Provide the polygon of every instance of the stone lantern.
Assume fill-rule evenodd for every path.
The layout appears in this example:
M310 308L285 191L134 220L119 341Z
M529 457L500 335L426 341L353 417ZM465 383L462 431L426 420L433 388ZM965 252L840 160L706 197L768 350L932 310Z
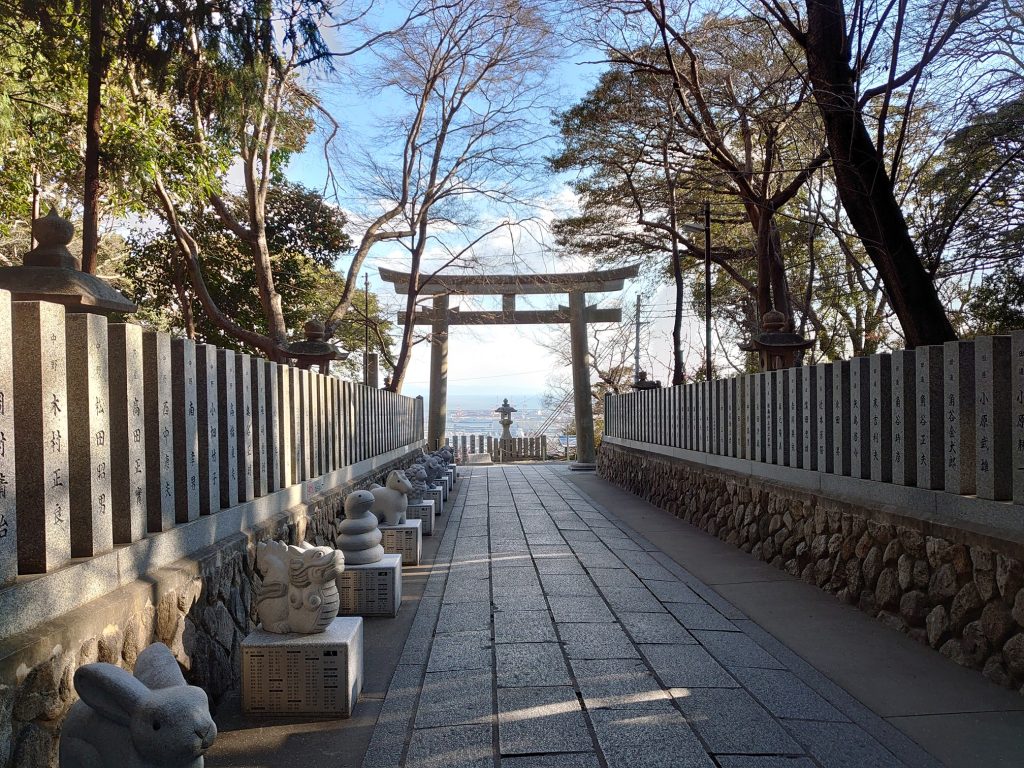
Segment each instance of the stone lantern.
M510 432L510 427L513 422L510 415L518 410L511 406L507 398L505 398L502 405L494 411L500 414L499 424L502 426L503 431L500 439L503 441L512 439Z
M38 245L24 256L23 265L0 268L0 288L10 291L14 300L25 301L40 301L64 304L67 311L101 314L136 312L138 307L100 277L81 271L81 261L66 248L74 236L74 225L51 208L48 214L32 221L32 234Z
M315 320L309 320L304 325L305 339L289 343L284 350L288 357L295 359L297 367L304 369L309 369L315 365L319 365L321 373L327 374L329 370L329 363L333 360L346 360L349 353L340 349L334 344L324 339L325 333L325 325Z
M799 353L814 346L814 339L807 340L802 335L784 330L787 324L787 320L784 314L775 310L771 310L763 315L761 325L763 331L748 344L739 346L743 351L757 351L760 357L761 369L765 371L779 370L796 366Z

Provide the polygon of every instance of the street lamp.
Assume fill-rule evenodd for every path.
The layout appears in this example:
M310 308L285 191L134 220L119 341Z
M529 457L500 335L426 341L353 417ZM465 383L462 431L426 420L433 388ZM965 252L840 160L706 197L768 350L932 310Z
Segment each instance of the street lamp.
M705 350L706 380L712 380L711 331L711 256L710 201L705 201L703 209L703 226L685 223L680 226L684 231L694 233L703 232L704 236L705 278Z

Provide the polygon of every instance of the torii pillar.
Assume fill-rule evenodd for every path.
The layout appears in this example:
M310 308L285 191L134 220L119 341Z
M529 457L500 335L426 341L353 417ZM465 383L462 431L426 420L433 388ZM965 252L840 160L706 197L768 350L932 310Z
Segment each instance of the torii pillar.
M593 469L595 465L594 430L587 323L621 323L621 309L600 309L586 305L587 293L621 290L626 279L636 277L639 267L624 267L618 269L578 273L510 275L434 275L418 279L418 295L432 297L432 309L415 312L414 325L431 325L430 399L427 420L428 445L434 450L443 444L446 424L447 368L447 348L450 325L546 324L569 324L570 331L576 429L577 460L572 469ZM548 294L568 293L570 306L551 310L516 310L515 297L519 294ZM463 295L502 295L502 311L461 311L450 309L450 294ZM381 280L392 283L399 294L409 294L411 274L380 268ZM399 324L407 321L403 312L398 317Z

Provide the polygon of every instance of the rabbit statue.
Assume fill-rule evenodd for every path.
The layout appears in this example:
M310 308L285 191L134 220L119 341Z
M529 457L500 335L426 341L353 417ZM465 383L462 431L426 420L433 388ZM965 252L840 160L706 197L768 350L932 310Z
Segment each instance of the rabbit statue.
M402 470L394 470L389 473L384 487L374 484L370 486L370 492L374 498L372 511L384 525L398 525L406 522L406 517L408 506L408 494L413 491L413 486Z
M260 542L257 548L257 568L261 572L262 582L257 595L257 610L263 630L275 633L297 633L310 634L324 631L338 613L340 600L336 584L337 575L344 569L344 555L332 547L316 547L306 542L295 545L286 545L279 541Z
M59 768L204 768L203 754L213 743L217 735L217 729L210 715L207 694L200 688L187 685L169 648L160 642L142 650L137 659L134 675L109 663L93 663L81 667L74 673L74 686L80 697L72 706L62 726L59 748Z

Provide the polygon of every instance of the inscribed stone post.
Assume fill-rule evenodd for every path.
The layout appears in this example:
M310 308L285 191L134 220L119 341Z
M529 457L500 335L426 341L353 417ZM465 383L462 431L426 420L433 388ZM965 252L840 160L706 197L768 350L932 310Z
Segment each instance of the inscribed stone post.
M312 375L309 370L299 369L299 375L301 402L301 427L302 441L300 445L302 466L302 480L309 480L315 476L314 459L314 451L313 398Z
M816 468L818 472L834 473L834 426L833 409L834 405L833 388L833 382L834 364L819 364L814 367L814 386L816 393L815 415L817 439L817 459Z
M145 435L143 349L142 330L140 326L127 324L109 324L108 329L108 352L110 391L110 423L111 477L113 528L114 544L125 544L139 540L145 535L147 526L146 504L147 490Z
M803 387L802 368L786 369L788 404L788 452L786 464L791 467L803 467L803 437L802 402Z
M1011 438L1012 427L1011 388L1011 336L986 336L975 339L976 399L976 490L979 498L1004 500L1012 498L1012 461Z
M944 365L943 360L944 350L941 345L919 347L915 349L916 389L917 485L926 489L943 489L945 480L944 457L944 420L943 397Z
M869 479L871 475L871 452L869 423L870 419L870 360L865 357L856 357L849 361L850 388L849 393L850 403L849 440L851 477Z
M767 375L764 371L753 375L754 381L754 411L753 415L754 427L754 447L753 460L760 462L765 462L767 457L766 444L766 431L768 411L766 406L767 386Z
M832 373L832 389L833 411L832 415L833 431L832 437L833 453L833 474L849 476L851 472L851 427L850 423L851 411L850 361L834 361Z
M754 427L755 399L754 394L756 377L750 373L742 377L741 384L743 396L743 458L750 460L755 460L754 447Z
M1011 355L1012 429L1013 499L1016 504L1024 504L1024 331L1014 331L1011 336Z
M916 485L917 474L916 447L916 377L915 354L914 350L900 350L893 353L891 359L892 394L892 481L897 484L911 486Z
M975 358L973 342L952 341L944 344L944 362L945 488L947 492L963 495L973 494L976 489L975 394Z
M238 502L251 501L254 493L254 437L252 375L252 357L247 354L237 354L235 360L235 396L236 406L237 462L236 469L238 485Z
M281 487L286 488L297 482L295 475L293 440L294 412L294 394L292 390L292 379L290 367L275 364L278 390L278 421L277 425L278 433L278 460L281 477Z
M887 354L876 354L869 358L869 371L870 379L869 396L870 478L875 481L892 482L893 471L892 452L892 397L893 385L891 371L891 357Z
M221 489L219 424L218 369L217 348L207 344L198 344L196 348L197 402L199 457L200 509L201 516L216 513L220 508Z
M171 353L170 336L165 333L153 331L143 331L143 381L144 395L146 490L147 527L150 532L159 532L171 529L175 523L174 423L172 410Z
M70 494L71 534L71 557L90 557L113 548L113 532L111 515L110 452L107 437L109 430L107 319L99 315L86 313L72 313L65 316L68 410L68 450L70 486L75 492Z
M265 396L266 422L265 426L267 447L267 486L268 492L274 492L282 487L282 470L280 444L281 437L280 426L280 415L281 405L279 395L279 368L277 364L270 361L263 361L265 372Z
M196 357L195 343L190 339L171 339L172 372L172 410L174 425L173 433L175 462L175 496L176 522L182 523L197 519L200 513L199 432Z
M726 392L727 379L715 379L715 398L717 406L716 452L721 455L728 455L728 408Z
M304 421L302 414L305 400L303 393L302 370L291 366L288 370L291 380L291 414L292 482L299 483L309 478L305 472L303 443L304 439L303 427Z
M309 404L309 430L311 447L310 460L310 477L316 477L323 473L322 461L323 456L322 433L323 429L322 412L322 402L320 386L321 375L311 370L307 372L308 380Z
M765 378L765 416L763 433L764 439L765 463L777 464L778 448L777 406L778 371L771 371L764 374Z
M725 400L726 424L726 447L724 452L726 456L737 457L736 442L737 398L737 381L734 376L725 380L725 387L726 391Z
M815 367L805 365L800 368L801 390L801 399L800 412L802 429L800 446L801 460L800 466L805 469L812 470L818 470L818 460L817 441L818 435L817 414L818 410L817 399L817 389L815 375Z
M258 498L268 494L269 483L268 475L269 471L267 429L267 418L266 361L253 356L249 361L250 373L252 432L253 495Z
M226 508L235 507L238 503L239 481L238 464L239 460L238 403L236 388L236 359L238 355L234 351L217 349L218 372L219 426L218 430L219 438L221 507Z
M15 476L17 487L17 541L19 569L21 573L44 573L60 567L70 560L71 548L69 501L68 429L64 309L61 305L41 302L12 301L13 375L15 432L17 439Z
M17 576L17 523L15 511L16 507L16 458L15 451L12 328L10 292L0 289L0 587L13 582Z

